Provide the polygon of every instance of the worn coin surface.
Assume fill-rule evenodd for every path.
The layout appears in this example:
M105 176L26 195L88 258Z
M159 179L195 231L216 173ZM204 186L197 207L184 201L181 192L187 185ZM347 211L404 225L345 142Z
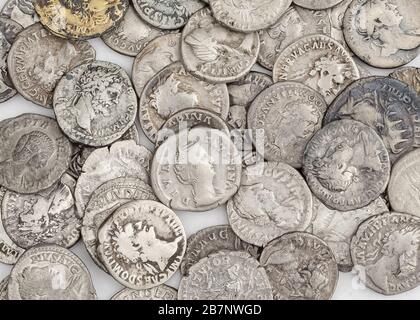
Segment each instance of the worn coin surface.
M2 8L0 14L11 19L15 21L24 28L25 28L33 24L39 20L34 7L34 0L6 0L6 2Z
M167 281L179 267L186 248L186 235L181 221L174 212L159 202L147 200L140 200L130 202L116 210L101 227L98 233L99 244L97 249L100 257L110 274L119 282L128 288L139 290L155 287Z
M273 73L273 78L275 82L282 81L296 81L307 85L322 94L327 103L331 103L334 99L344 88L355 80L359 78L360 73L353 59L346 49L337 41L325 35L309 35L298 40L290 45L280 53L274 66Z
M9 276L6 276L0 283L0 299L1 301L8 300L7 285L8 287Z
M304 150L308 142L311 138L322 126L322 120L327 109L327 105L321 95L311 88L303 84L294 82L279 82L265 90L253 101L248 112L248 128L254 131L259 130L264 130L264 144L255 143L257 151L270 161L284 162L296 168L302 167Z
M139 120L145 134L152 142L156 142L158 130L162 127L166 120L177 112L184 109L197 107L212 111L219 115L222 119L226 119L229 111L229 96L226 84L213 84L199 80L187 72L181 62L175 62L157 73L147 84L142 93L139 103Z
M293 232L285 235L269 243L264 249L261 255L260 260L261 265L264 266L273 289L273 295L275 300L325 300L329 299L333 296L339 276L337 265L332 252L325 242L317 237L308 233L300 232Z
M140 290L135 290L127 288L123 289L114 295L110 300L177 300L177 290L171 287L164 284L148 289Z
M347 49L348 49L349 53L353 55L352 51L348 47L344 37L344 15L350 4L354 0L343 0L335 6L323 11L327 13L329 17L329 20L331 24L331 37L339 42Z
M360 122L352 120L340 120L328 124L316 133L306 147L304 158L304 173L309 186L317 198L330 208L345 211L353 210L364 207L377 198L386 190L390 174L390 162L388 152L383 142L374 130L368 126Z
M92 46L87 41L71 42L54 36L45 29L38 22L22 31L16 39L11 48L7 59L10 78L17 91L25 98L41 106L51 108L54 90L61 77L74 67L94 60L96 53Z
M210 9L206 8L195 13L189 20L182 33L181 53L183 62L187 70L195 76L206 81L214 83L220 83L233 82L240 79L248 73L257 60L259 49L259 40L258 33L254 32L248 34L231 30L218 23L216 19L212 16Z
M35 9L38 14L42 24L57 36L75 40L82 39L87 39L97 37L114 27L122 20L129 6L129 0L73 0L69 1L55 0L37 0L35 3Z
M96 147L106 146L120 139L129 128L134 124L137 112L137 98L129 76L120 66L109 62L101 61L95 61L77 67L66 74L59 82L54 93L53 104L58 123L67 136L79 143Z
M152 162L151 174L152 188L161 202L175 210L198 211L206 211L225 203L236 193L239 187L242 167L239 153L229 136L218 130L204 127L198 127L188 130L184 130L170 137L158 148Z
M219 251L204 258L190 268L189 275L182 278L180 284L178 291L178 300L273 300L273 295L270 283L266 273L255 258L251 257L249 253L241 251Z
M420 68L410 67L404 67L398 69L389 75L393 78L401 81L407 84L416 90L417 93L420 97Z
M9 280L8 287L8 298L11 300L91 300L96 299L96 293L88 270L81 260L74 254L70 251L57 245L41 245L30 248L26 251L12 269Z
M293 0L294 3L300 6L308 9L317 10L322 10L330 8L334 6L343 1L344 0Z
M418 286L420 277L419 265L420 243L420 218L412 215L401 213L392 212L378 215L372 217L361 224L351 243L351 252L353 261L359 273L360 280L369 288L377 292L387 295L398 294L412 289Z
M252 165L243 170L240 189L228 203L228 219L233 230L242 240L258 246L264 246L272 240L288 232L305 230L310 224L312 217L312 195L306 183L298 171L285 163L269 162Z

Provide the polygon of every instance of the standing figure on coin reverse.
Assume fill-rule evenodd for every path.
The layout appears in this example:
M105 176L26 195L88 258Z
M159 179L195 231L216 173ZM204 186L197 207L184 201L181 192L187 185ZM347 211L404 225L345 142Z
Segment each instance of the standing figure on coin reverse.
M1 10L0 15L7 17L16 22L24 28L26 28L31 25L38 21L39 21L38 17L35 11L34 4L35 0L6 0L6 2Z
M398 69L389 75L391 77L407 84L415 90L420 97L420 68L410 67L404 67Z

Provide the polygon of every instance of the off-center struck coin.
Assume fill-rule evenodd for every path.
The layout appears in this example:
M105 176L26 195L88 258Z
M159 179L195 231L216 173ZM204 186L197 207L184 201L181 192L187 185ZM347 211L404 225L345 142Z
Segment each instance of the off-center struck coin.
M98 254L111 275L119 282L125 286L137 290L148 289L159 285L167 281L179 267L186 248L186 235L181 221L174 212L159 202L147 200L141 200L128 203L116 210L110 218L103 224L98 233L99 244L98 249Z
M279 82L263 91L253 102L248 112L248 128L254 131L259 130L264 130L264 144L255 144L258 152L263 155L265 159L271 161L284 162L296 168L302 167L304 150L308 142L311 138L322 126L322 120L327 109L327 105L321 95L306 85L294 82Z
M54 36L45 29L38 22L22 31L16 39L11 48L8 57L8 69L10 77L16 89L24 98L44 107L51 108L54 90L58 82L63 75L73 68L81 64L90 62L94 60L96 53L92 46L86 41L72 42Z
M6 0L6 2L2 8L0 14L13 20L18 23L24 28L25 28L33 24L39 20L34 7L34 0Z
M256 32L247 34L230 30L217 22L217 21L212 15L210 9L206 8L195 13L189 20L182 33L181 53L183 62L187 71L199 78L212 83L219 83L234 82L247 74L255 63L257 59L259 50L259 38Z
M120 139L129 128L134 124L137 111L137 98L128 75L120 66L109 62L99 61L94 62L77 67L69 72L59 82L54 93L54 110L61 129L73 140L79 143L96 147L106 146Z
M231 140L229 136L218 130L204 127L197 127L190 130L184 130L168 138L157 150L152 163L151 176L152 186L154 191L161 202L175 210L198 211L206 211L225 203L236 193L239 187L242 167L240 154Z
M266 273L256 260L247 253L242 251L220 251L200 260L197 264L193 265L190 269L189 275L182 278L178 292L178 300L273 300L272 290Z
M199 80L187 72L181 62L175 62L162 70L153 77L147 84L142 93L139 103L139 115L140 123L146 136L153 142L156 142L156 135L167 119L177 112L184 109L197 107L211 111L219 115L222 119L226 119L229 111L229 96L226 84L213 84Z
M293 0L294 3L304 8L310 9L313 10L324 10L332 7L338 4L344 0Z
M342 120L332 122L316 133L306 147L304 158L304 171L308 184L315 196L330 208L342 211L354 210L364 207L380 196L386 189L390 174L390 162L388 153L384 144L375 131L365 124L352 120Z
M337 95L348 85L359 78L360 74L357 66L348 51L337 41L325 35L309 35L298 40L290 45L280 53L274 66L273 73L274 82L283 81L296 81L307 85L322 95L328 104L332 102Z
M389 75L393 78L403 82L407 84L415 90L420 97L420 68L410 67L404 67L398 69Z
M372 217L361 224L351 243L351 252L353 261L360 274L360 279L366 286L375 291L387 295L398 294L412 289L418 286L420 282L419 262L420 246L420 218L408 214L391 212L378 215Z
M141 290L135 290L127 288L123 289L114 295L110 300L177 300L177 290L169 286L163 284L149 289Z
M8 298L11 300L92 300L96 299L96 293L88 270L81 260L77 256L67 249L54 245L43 245L33 247L25 252L13 268L10 275L8 287Z
M275 300L326 300L331 298L335 290L339 275L337 265L332 252L325 242L315 236L308 233L300 232L293 232L285 235L269 243L264 249L261 255L260 260L261 265L264 266L273 289L273 295Z

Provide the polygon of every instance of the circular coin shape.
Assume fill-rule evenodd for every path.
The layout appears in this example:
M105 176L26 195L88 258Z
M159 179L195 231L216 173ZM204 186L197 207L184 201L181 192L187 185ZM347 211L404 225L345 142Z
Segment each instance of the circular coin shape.
M261 265L264 266L273 289L273 295L275 300L325 300L329 299L333 296L337 283L339 275L337 265L332 252L325 242L317 237L308 233L300 232L293 232L285 235L269 243L264 249L261 255L260 260Z
M170 209L158 202L147 200L131 201L116 210L101 227L98 233L99 244L97 249L101 259L111 275L119 282L128 288L139 290L155 287L167 281L179 267L186 248L186 236L182 223L176 214Z
M390 77L394 78L407 84L415 90L420 97L420 68L410 67L405 67L397 70L390 74Z
M87 0L68 1L56 0L42 0L40 1L35 1L35 9L39 16L41 22L45 27L58 36L74 40L83 39L88 39L100 36L105 32L116 26L123 18L129 6L129 0L101 0L97 1Z
M240 79L248 73L257 60L259 49L259 38L256 32L247 34L230 30L218 23L216 19L212 16L210 9L206 8L195 13L189 20L182 33L181 54L183 62L187 71L199 78L212 83L220 83L233 82Z
M177 290L169 286L163 284L149 289L139 290L135 290L127 288L123 289L114 295L110 300L177 300Z
M0 14L11 19L16 22L24 28L25 28L33 24L39 20L34 7L34 0L6 0L6 2L2 8Z
M419 269L420 241L420 218L408 214L392 212L374 216L362 223L351 242L351 250L352 258L356 268L363 274L360 279L365 286L381 294L389 295L398 294L413 289L419 285L420 273Z
M76 142L86 145L97 147L106 146L118 140L134 124L137 111L137 98L129 77L125 71L117 65L109 62L97 61L82 65L70 71L59 82L54 93L54 109L59 125L66 135Z
M293 0L294 3L304 8L315 10L322 10L330 8L338 4L344 0Z
M92 300L96 299L96 293L88 270L81 260L74 254L70 251L57 245L42 245L33 247L25 252L13 268L10 275L8 286L8 298L11 300Z
M346 49L337 41L325 35L310 35L300 39L290 45L280 53L274 66L273 73L274 82L283 81L296 81L307 85L322 95L328 104L332 102L337 95L348 85L359 78L360 74L357 66L353 59Z
M386 189L390 174L390 162L388 153L384 144L375 131L365 124L352 120L341 120L332 122L316 133L306 147L304 158L304 171L308 184L315 196L331 209L346 211L362 208L378 198Z

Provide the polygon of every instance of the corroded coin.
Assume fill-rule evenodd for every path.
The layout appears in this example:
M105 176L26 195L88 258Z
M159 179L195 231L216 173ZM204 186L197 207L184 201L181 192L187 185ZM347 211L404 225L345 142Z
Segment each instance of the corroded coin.
M129 128L134 124L137 111L137 98L129 76L120 66L109 62L101 61L94 62L77 67L69 72L59 82L55 90L53 99L54 109L59 125L66 135L78 143L96 147L106 146L120 139Z
M8 287L9 276L6 276L0 283L0 299L1 301L8 300L7 285Z
M317 10L322 10L330 8L334 6L343 1L344 0L293 0L294 3L300 6L308 9Z
M17 91L25 98L41 106L51 108L54 90L58 82L63 75L73 68L81 64L89 62L94 60L96 53L92 46L86 41L76 42L71 42L54 36L45 29L38 22L22 31L16 39L11 48L8 57L8 68L10 77Z
M170 209L158 202L147 200L131 201L116 210L101 227L98 233L99 244L98 253L109 273L119 282L128 288L139 290L155 287L167 281L179 267L186 248L186 236L182 223L176 214Z
M188 276L182 278L178 291L178 300L273 300L273 295L272 290L266 273L256 260L247 253L242 251L220 251L202 259L190 268L190 272Z
M129 6L128 0L42 0L35 1L35 9L39 16L41 23L52 32L58 36L75 40L80 39L87 39L100 36L105 32L115 27L123 18Z
M308 184L315 196L330 208L345 211L353 210L364 207L377 198L386 190L390 174L390 162L387 150L383 142L374 130L365 124L352 120L342 120L332 122L316 133L306 147L304 158L304 171Z
M255 63L257 59L259 50L259 38L256 32L247 34L230 30L218 23L212 15L210 9L206 8L199 11L192 16L183 31L182 36L181 50L182 60L187 70L195 76L206 81L214 83L219 83L234 82L247 74Z
M405 67L397 70L390 74L390 77L401 81L407 84L415 90L420 97L420 68L410 67Z
M81 260L74 254L70 251L57 245L42 245L33 247L25 252L13 268L10 275L8 286L8 298L11 300L91 300L96 299L96 293L88 270Z
M285 235L269 243L264 249L261 255L260 260L261 265L264 266L273 289L273 295L275 300L326 300L331 298L335 290L339 275L337 265L332 252L325 242L315 236L308 233L298 232L294 232Z
M139 290L135 290L127 288L123 289L114 295L110 300L177 300L177 290L169 286L163 284L149 289Z
M34 7L34 0L6 0L6 2L1 10L1 15L9 18L13 20L18 23L24 28L25 28L33 24L39 20Z

